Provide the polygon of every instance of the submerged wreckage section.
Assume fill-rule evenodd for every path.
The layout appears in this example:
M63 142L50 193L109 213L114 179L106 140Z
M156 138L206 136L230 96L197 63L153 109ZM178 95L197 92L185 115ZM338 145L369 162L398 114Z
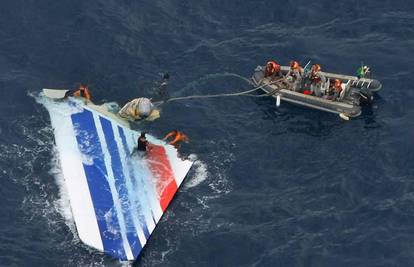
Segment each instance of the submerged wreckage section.
M115 258L122 260L133 260L137 258L187 173L191 167L192 162L178 158L176 150L171 146L148 135L149 141L155 146L145 154L132 153L140 133L130 129L127 123L102 113L92 104L86 104L81 100L70 99L63 101L47 100L44 104L49 112L54 131L56 144L67 191L69 196L72 213L80 239L86 244Z

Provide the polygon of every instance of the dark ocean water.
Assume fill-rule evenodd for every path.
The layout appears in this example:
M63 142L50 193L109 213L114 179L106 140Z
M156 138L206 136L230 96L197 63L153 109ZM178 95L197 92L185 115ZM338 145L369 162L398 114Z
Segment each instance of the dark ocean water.
M43 88L73 88L80 82L89 82L95 102L116 101L121 103L138 96L151 96L163 72L171 72L170 91L172 96L226 92L250 88L233 74L249 77L256 66L273 57L283 64L294 58L305 64L310 58L328 71L354 74L361 61L370 65L375 77L385 85L374 106L357 119L345 123L338 116L284 104L278 109L272 99L235 98L174 102L164 106L160 120L138 126L160 137L173 128L182 129L192 140L182 148L183 154L196 154L199 161L158 226L135 266L414 266L414 3L408 0L380 1L259 1L165 1L98 0L94 1L6 0L0 3L0 204L0 266L120 266L117 261L89 249L79 241L70 218L67 200L62 193L49 118L46 110L33 98Z

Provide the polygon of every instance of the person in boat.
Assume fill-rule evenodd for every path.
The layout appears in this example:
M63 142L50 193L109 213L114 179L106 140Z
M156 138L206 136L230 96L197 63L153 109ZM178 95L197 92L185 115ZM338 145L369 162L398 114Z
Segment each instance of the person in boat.
M290 74L292 75L296 73L298 73L302 75L304 71L302 67L300 66L299 62L295 61L291 61L290 64L290 72L291 72Z
M312 93L319 97L322 96L321 89L322 83L324 83L326 82L326 78L321 74L321 66L318 64L314 64L311 69L309 76L310 83L311 83L310 89L311 93Z
M268 62L267 62L264 75L265 78L270 77L271 81L272 80L277 77L280 76L280 70L281 68L279 64L275 61L270 61Z
M162 140L165 141L170 138L174 139L168 143L178 148L182 142L188 142L189 140L189 138L183 133L175 129L174 129L165 136Z
M330 100L334 100L335 92L336 91L340 90L339 89L338 87L339 83L334 80L332 81L330 81L329 85L326 89L324 95L322 97L325 99Z
M70 96L79 97L85 98L86 100L91 101L91 95L89 90L87 86L83 84L79 84L81 85L76 90L68 91L65 96L66 97Z
M304 73L303 69L297 61L291 61L290 64L290 69L288 73L286 75L287 80L291 82L292 84L292 89L293 91L297 91L300 89L302 82L303 75Z
M342 87L342 83L339 79L335 79L334 81L333 92L334 93L333 96L332 100L338 100L339 97L342 90L343 90Z
M369 76L370 72L370 68L368 66L364 65L359 68L358 67L357 74L358 79L363 78L365 78Z
M313 81L319 81L320 79L319 75L321 70L321 66L318 64L314 64L311 68L310 75L310 79Z
M152 113L154 109L154 105L152 103L150 99L143 97L139 98L136 98L124 105L118 113L119 116L126 119L131 120L139 120L139 119L148 117Z

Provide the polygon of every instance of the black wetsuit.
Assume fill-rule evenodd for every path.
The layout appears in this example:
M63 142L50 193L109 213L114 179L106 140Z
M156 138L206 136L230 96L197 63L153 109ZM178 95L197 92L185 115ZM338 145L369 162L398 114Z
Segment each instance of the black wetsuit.
M146 151L146 149L148 142L144 137L140 137L138 140L138 145L137 150L140 151Z

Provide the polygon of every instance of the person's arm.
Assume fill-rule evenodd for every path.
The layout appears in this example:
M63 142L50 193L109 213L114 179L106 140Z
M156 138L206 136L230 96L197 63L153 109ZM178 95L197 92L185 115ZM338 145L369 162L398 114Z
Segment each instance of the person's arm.
M170 137L174 135L174 132L171 132L167 134L162 140L164 141Z

